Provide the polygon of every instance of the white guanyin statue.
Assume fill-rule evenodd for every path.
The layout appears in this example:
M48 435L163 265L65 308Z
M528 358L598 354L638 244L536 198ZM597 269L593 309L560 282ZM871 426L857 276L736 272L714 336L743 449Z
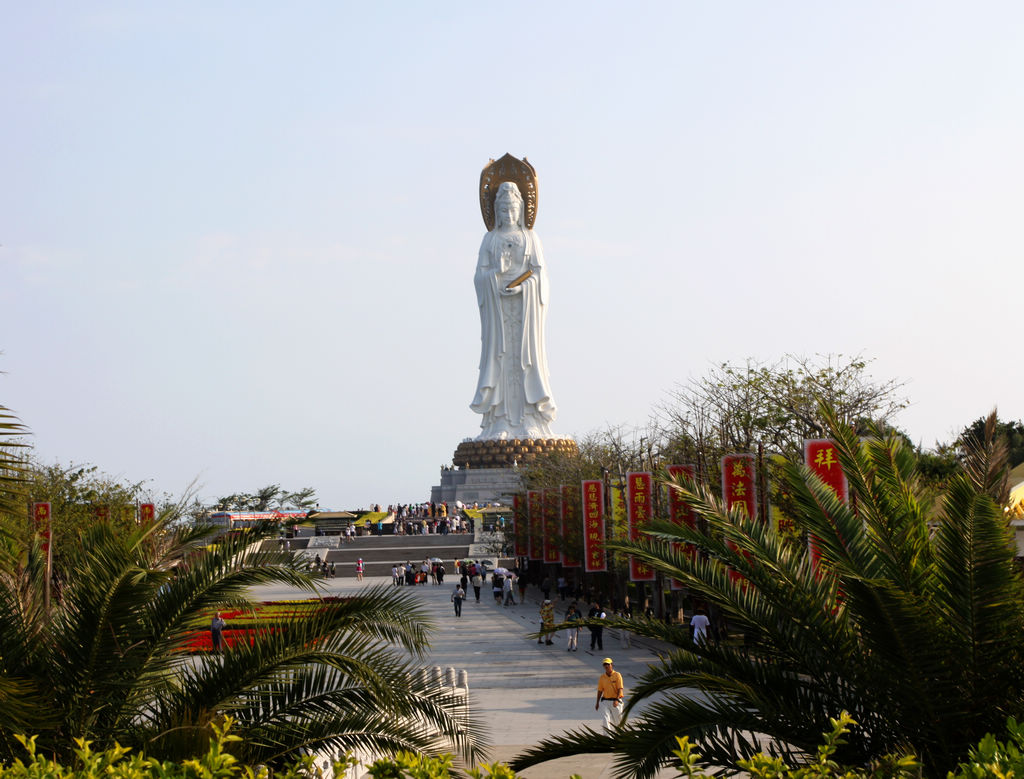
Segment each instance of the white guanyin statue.
M481 245L474 279L481 320L481 351L478 386L470 408L483 416L478 441L555 438L549 426L556 419L556 407L551 394L545 347L545 323L549 292L548 277L541 244L532 227L536 212L536 177L528 162L507 155L488 166L481 177L481 202L485 223L490 228ZM520 183L527 189L529 198L525 203Z

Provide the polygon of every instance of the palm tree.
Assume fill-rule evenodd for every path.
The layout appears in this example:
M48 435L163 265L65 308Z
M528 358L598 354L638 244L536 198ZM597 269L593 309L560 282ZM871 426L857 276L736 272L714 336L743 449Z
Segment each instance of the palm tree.
M20 438L27 434L27 430L7 408L0 406L0 516L8 514L21 508L21 496L24 491L25 465L24 458L19 456L19 451L27 446Z
M913 451L896 436L876 429L863 442L824 408L850 488L851 503L845 504L806 466L790 464L784 473L800 528L813 538L821 557L820 567L811 566L804 544L789 542L767 524L723 511L716 497L692 482L676 487L707 525L707 533L659 522L638 542L608 544L616 550L633 554L686 585L697 600L705 600L742 640L714 640L693 644L685 627L648 621L627 622L629 629L676 647L649 668L632 692L624 727L610 736L587 728L548 739L511 762L516 769L570 754L614 751L619 776L649 777L670 760L676 736L689 735L707 762L731 768L763 747L792 761L811 755L830 718L848 710L857 722L838 759L865 764L888 753L916 751L929 775L944 775L984 733L1000 731L1010 713L1019 717L1024 705L1024 586L1015 565L1013 543L999 505L988 492L995 479L980 474L958 473L937 508L919 500ZM700 551L694 556L671 542L686 542ZM648 705L635 717L628 716L642 701Z
M25 513L26 479L26 462L21 453L27 446L21 439L28 432L8 408L0 406L0 580L8 579L9 573L19 567L19 534L10 521L14 516L22 516L27 525L28 517ZM16 678L0 673L0 750L14 743L11 734L33 732L43 723L35 707L22 705L37 692L28 680ZM0 663L5 662L9 653L18 651L17 647L0 648Z
M233 733L243 738L231 750L249 763L277 764L310 750L343 751L362 747L381 755L407 749L431 755L454 751L468 761L476 760L483 747L465 703L417 668L414 661L427 645L430 627L428 617L405 593L390 587L364 590L350 599L323 600L314 616L278 618L248 646L237 646L223 653L192 655L181 649L196 629L208 629L212 613L226 607L247 608L250 586L279 582L314 591L313 581L295 566L290 554L262 542L275 534L271 527L255 528L210 544L210 529L171 530L163 520L128 531L96 523L83 536L77 551L66 556L57 594L48 612L40 596L43 572L37 547L20 575L0 575L0 760L9 760L18 750L12 732L37 733L40 749L68 760L77 736L93 740L99 748L119 743L164 759L183 759L205 749L214 724L226 713L234 719Z

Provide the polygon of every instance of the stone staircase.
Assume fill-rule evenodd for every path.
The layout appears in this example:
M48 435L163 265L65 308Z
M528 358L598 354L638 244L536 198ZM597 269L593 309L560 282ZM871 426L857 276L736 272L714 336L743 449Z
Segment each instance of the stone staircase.
M428 558L441 558L449 576L455 571L454 560L470 558L470 548L474 543L474 535L470 533L458 534L449 534L358 536L346 544L339 536L318 536L289 539L290 549L312 560L318 553L320 558L336 564L337 577L354 578L356 559L363 558L365 576L390 576L393 565L408 561L417 564ZM280 545L280 541L267 541L275 545Z

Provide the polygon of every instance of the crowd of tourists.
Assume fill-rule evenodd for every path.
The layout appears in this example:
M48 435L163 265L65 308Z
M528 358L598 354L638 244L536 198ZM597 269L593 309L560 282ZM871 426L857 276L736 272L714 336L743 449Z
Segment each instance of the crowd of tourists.
M403 564L395 564L392 568L393 586L405 586L424 585L429 581L435 585L443 584L446 571L443 562L436 559L426 559L417 564L407 561Z
M315 558L307 564L307 570L313 574L317 574L325 578L336 578L336 563L327 561L325 556L322 560L319 554L316 554Z
M542 596L540 611L542 633L537 643L552 646L559 633L551 631L558 622L566 623L567 651L578 651L578 641L584 617L602 619L608 616L601 602L593 596L586 614L577 601L584 595L575 582L571 583L561 576L554 582L546 576L539 585ZM480 603L483 591L489 589L495 604L507 609L524 603L528 584L527 579L516 569L497 568L488 575L482 565L473 561L455 562L459 577L451 596L456 618L461 618L463 602L468 598L471 589L475 602ZM603 650L604 627L600 625L588 625L591 650ZM551 591L556 589L561 601L570 600L561 620L557 620ZM620 616L632 616L627 598L624 609L619 611ZM622 631L624 648L629 646L628 632ZM394 575L398 584L399 571L396 567Z
M466 533L472 531L472 521L460 515L456 517L446 517L434 519L425 518L421 519L395 519L394 534L399 535L415 535L436 534L447 535L451 533Z
M449 507L447 502L430 502L419 504L397 504L388 506L387 511L397 519L441 519L449 517Z
M539 586L541 597L540 610L541 634L536 643L551 646L560 640L560 634L564 632L567 652L578 651L580 634L585 627L589 635L589 647L591 651L604 651L604 626L597 624L582 625L583 620L605 619L612 615L624 619L632 619L635 615L649 619L655 618L654 611L649 601L635 614L629 596L625 596L623 603L614 608L607 608L599 594L591 589L583 590L576 581L569 581L560 575L555 581L546 575ZM472 561L456 561L456 568L459 578L451 595L456 617L461 617L462 603L472 595L476 603L480 603L482 594L490 592L495 604L508 608L524 603L527 589L527 578L517 569L497 568L489 574L480 564ZM704 608L698 608L689 622L692 637L695 642L706 639L710 631L710 621ZM621 648L631 648L633 634L620 627L616 632ZM561 615L556 614L555 597L565 606ZM558 631L554 630L556 623L564 626Z

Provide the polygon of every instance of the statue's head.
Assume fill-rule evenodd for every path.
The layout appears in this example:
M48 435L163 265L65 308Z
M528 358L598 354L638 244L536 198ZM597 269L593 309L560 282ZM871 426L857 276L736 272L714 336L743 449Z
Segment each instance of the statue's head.
M508 226L515 225L522 226L522 211L523 199L515 182L506 181L501 183L495 196L494 206L495 222L496 226Z

